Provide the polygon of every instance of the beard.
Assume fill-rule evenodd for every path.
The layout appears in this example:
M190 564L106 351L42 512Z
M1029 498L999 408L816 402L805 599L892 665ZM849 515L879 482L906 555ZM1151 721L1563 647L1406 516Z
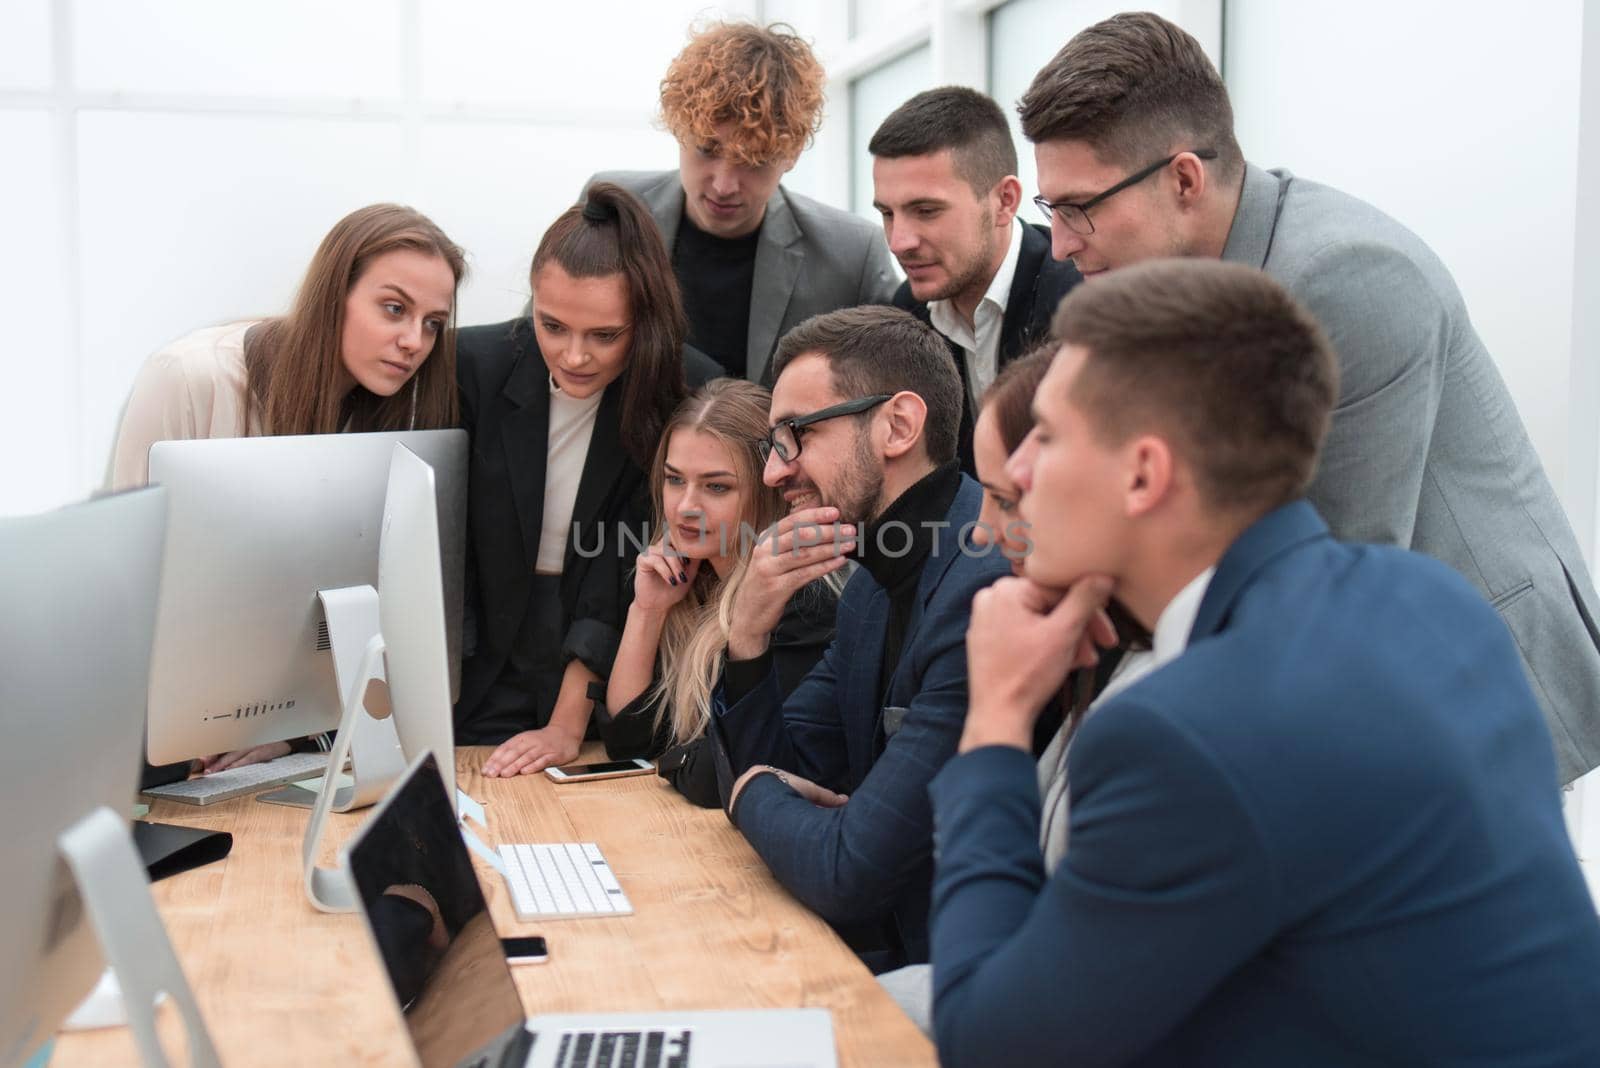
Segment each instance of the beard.
M986 209L981 217L974 248L968 256L950 263L948 281L936 291L925 297L916 297L925 303L937 300L951 300L976 285L986 290L991 279L987 275L997 238L993 228L993 213Z
M862 524L875 518L880 506L884 478L881 464L872 451L870 437L864 426L857 430L849 463L829 490L824 491L819 487L818 492L822 505L838 508L843 523Z

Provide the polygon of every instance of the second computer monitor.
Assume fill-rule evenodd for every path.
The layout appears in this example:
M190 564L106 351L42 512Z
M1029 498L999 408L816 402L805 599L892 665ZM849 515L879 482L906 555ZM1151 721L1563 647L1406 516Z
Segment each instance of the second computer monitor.
M5 736L0 752L0 802L10 818L0 841L0 866L6 885L0 908L0 1065L17 1064L54 1033L67 1013L90 990L102 970L102 952L84 903L58 846L63 832L102 806L126 820L135 799L140 734L161 563L165 508L164 491L150 488L27 518L0 520L0 700Z
M159 442L150 451L151 482L166 486L169 502L168 538L149 689L147 746L151 763L165 763L315 734L337 726L343 698L335 681L332 650L319 591L378 585L378 551L393 445L402 443L434 470L451 691L458 687L465 538L467 437L459 430Z

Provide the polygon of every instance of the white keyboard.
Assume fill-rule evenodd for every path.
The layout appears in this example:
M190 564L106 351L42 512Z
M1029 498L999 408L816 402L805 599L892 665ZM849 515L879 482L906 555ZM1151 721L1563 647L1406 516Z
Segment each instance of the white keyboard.
M524 920L633 914L633 908L597 845L593 843L555 843L551 844L503 844L497 849L506 869L506 879L518 918Z
M229 769L145 790L145 795L196 805L206 805L322 774L326 768L329 756L326 752L290 753L269 761Z

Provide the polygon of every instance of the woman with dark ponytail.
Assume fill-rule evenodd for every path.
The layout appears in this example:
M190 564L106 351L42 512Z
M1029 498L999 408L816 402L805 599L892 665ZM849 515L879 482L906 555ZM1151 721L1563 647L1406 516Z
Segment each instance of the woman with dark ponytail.
M671 264L655 223L640 200L613 183L596 183L545 232L530 269L531 305L528 317L459 331L457 345L462 421L472 438L468 531L468 649L455 716L458 743L496 745L483 770L490 776L526 775L575 758L618 645L625 616L626 575L648 530L650 510L646 471L667 418L689 390L720 373L715 362L684 345L686 322Z

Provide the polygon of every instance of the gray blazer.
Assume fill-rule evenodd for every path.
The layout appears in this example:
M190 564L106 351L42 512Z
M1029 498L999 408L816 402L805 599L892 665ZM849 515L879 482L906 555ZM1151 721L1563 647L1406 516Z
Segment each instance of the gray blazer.
M1432 555L1459 570L1493 603L1515 639L1552 734L1563 783L1600 764L1600 603L1567 519L1493 361L1472 326L1462 298L1447 269L1419 238L1371 206L1338 191L1292 176L1247 165L1242 194L1222 258L1265 270L1308 307L1324 327L1340 359L1341 394L1310 496L1340 539L1400 545Z
M898 282L881 229L859 217L780 187L766 207L755 263L748 334L747 378L770 386L769 363L781 336L807 317L843 308L890 302ZM671 253L683 211L684 193L677 170L599 172L585 182L613 181L639 196L652 212Z

